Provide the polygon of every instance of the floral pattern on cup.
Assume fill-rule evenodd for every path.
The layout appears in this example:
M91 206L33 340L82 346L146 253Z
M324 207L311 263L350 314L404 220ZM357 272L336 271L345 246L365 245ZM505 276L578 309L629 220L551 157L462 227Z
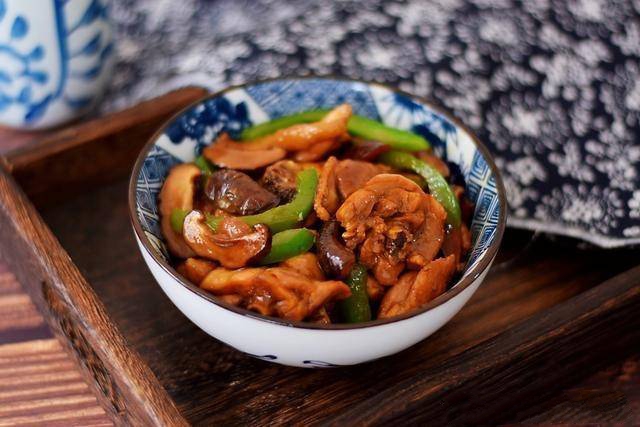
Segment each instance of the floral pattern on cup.
M17 0L0 0L0 124L23 128L42 128L54 126L69 120L88 110L102 93L113 64L114 48L111 29L108 22L106 4L101 0L44 0L36 2Z

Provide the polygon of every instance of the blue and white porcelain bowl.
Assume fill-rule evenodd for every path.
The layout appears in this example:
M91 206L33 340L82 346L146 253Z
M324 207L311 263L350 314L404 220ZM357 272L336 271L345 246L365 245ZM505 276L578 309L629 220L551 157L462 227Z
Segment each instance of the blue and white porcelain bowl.
M245 353L269 361L298 367L322 367L352 365L394 354L428 337L452 318L476 291L487 273L499 247L506 221L506 202L502 182L486 148L463 126L447 114L427 102L377 84L330 78L285 78L231 88L210 96L185 109L167 122L143 149L134 168L129 189L130 212L135 233L143 258L165 293L188 318L210 335ZM187 281L170 265L159 224L157 198L165 177L172 166L182 162L190 162L223 131L236 134L246 127L278 117L312 109L329 108L345 102L352 105L355 113L369 117L398 128L409 129L426 137L432 144L437 154L458 167L467 184L468 196L476 205L471 227L473 248L463 276L451 289L416 312L399 317L356 324L320 325L288 321L264 316L229 305Z
M18 128L37 129L55 126L81 115L93 106L104 90L114 62L112 33L107 17L106 0L0 0L0 124Z

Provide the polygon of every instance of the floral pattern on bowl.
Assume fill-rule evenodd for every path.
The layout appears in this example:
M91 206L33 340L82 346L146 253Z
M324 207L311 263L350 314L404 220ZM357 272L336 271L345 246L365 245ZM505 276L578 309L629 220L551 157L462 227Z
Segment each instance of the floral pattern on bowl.
M410 96L376 84L330 78L288 78L256 83L229 89L206 98L178 113L150 141L139 156L131 179L129 191L130 210L137 241L143 257L158 284L177 307L192 321L210 335L255 358L270 362L306 368L329 368L353 365L393 354L419 342L440 328L458 312L478 288L488 271L499 246L506 221L505 197L501 181L486 149L462 126L434 107ZM157 199L165 178L173 165L191 161L223 131L236 135L244 128L279 116L317 108L330 108L345 102L349 102L357 113L399 128L412 130L427 137L438 154L449 162L451 170L465 178L468 195L476 205L471 227L473 248L463 275L449 291L412 313L388 319L380 319L362 323L321 325L266 317L225 303L181 278L171 266L159 226Z

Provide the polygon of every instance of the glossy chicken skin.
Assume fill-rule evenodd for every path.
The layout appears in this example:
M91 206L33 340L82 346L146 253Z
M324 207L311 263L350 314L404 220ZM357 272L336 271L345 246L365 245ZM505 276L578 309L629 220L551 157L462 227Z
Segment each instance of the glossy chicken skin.
M231 270L220 268L213 270L205 277L200 286L215 295L233 296L233 300L236 305L252 310L264 315L275 316L288 320L299 321L311 318L328 302L348 298L351 293L349 287L341 281L319 281L302 274L297 270L286 267L272 267L270 268L247 268L236 270Z
M280 266L292 269L306 277L315 280L321 281L325 280L325 275L319 265L317 256L311 252L306 252L308 253L301 254L288 259L280 263Z
M177 266L176 270L190 281L198 285L210 271L211 271L218 266L215 262L198 258L189 258Z
M419 271L410 271L403 274L395 285L388 290L381 301L378 318L387 318L407 313L420 307L442 294L446 289L447 284L452 277L456 269L456 264L455 257L452 255L446 258L440 258L429 263Z
M446 212L430 195L424 193L418 185L403 176L392 174L383 174L376 176L367 182L364 187L350 195L336 212L336 218L345 230L343 237L348 248L357 250L360 262L372 271L377 281L382 285L389 286L393 285L405 267L420 268L433 259L437 254L443 241Z
M321 155L328 151L335 140L340 141L347 132L347 124L352 112L352 107L346 103L333 109L323 118L319 122L298 124L279 130L272 134L252 141L257 144L281 148L293 152L308 151L318 150L316 153ZM322 145L323 151L319 151L316 144ZM309 161L314 159L298 160L303 161Z
M377 175L390 172L390 168L384 165L362 161L347 159L339 162L335 169L337 189L339 196L343 201L357 190L361 188L372 178Z
M327 222L335 213L342 202L349 196L358 189L363 187L373 176L391 171L386 165L375 164L368 162L348 159L339 161L332 155L325 163L320 176L320 180L314 205L314 208L319 218Z
M202 153L204 157L218 166L240 170L251 170L260 168L271 164L286 157L286 150L269 144L268 141L255 143L251 142L237 142L232 140L227 133L223 133L214 143L206 147Z

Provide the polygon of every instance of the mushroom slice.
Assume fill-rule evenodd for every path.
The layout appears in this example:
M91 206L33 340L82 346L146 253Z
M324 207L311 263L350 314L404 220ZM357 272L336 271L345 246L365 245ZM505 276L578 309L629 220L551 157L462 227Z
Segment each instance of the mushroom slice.
M240 268L258 260L268 253L271 243L271 235L267 226L263 224L257 224L253 228L237 218L231 217L225 217L219 223L215 232L205 223L205 216L201 211L193 210L185 219L183 229L183 236L188 245L198 256L217 261L226 268Z
M340 236L341 232L339 223L335 221L330 221L324 223L321 229L317 243L317 248L320 264L324 272L333 277L344 279L348 276L355 263L355 256L352 250L347 248L341 240Z
M351 292L348 286L343 282L314 280L293 269L284 267L272 267L268 268L248 268L237 270L230 270L223 268L218 268L209 273L201 283L202 288L229 301L235 301L235 305L247 308L265 315L275 316L289 320L301 320L315 318L326 304L349 297Z
M231 170L218 170L211 174L206 185L205 193L208 198L213 201L215 206L230 214L237 215L252 215L277 206L279 202L279 198L275 195L261 186L250 177L242 172Z
M277 195L284 201L288 202L292 200L296 193L297 189L297 183L296 179L297 175L303 168L303 166L291 160L281 160L267 167L260 181L261 185Z
M414 271L407 272L401 276L397 284L389 289L382 299L378 315L379 319L391 317L407 313L420 307L442 294L446 289L447 284L456 270L455 256L451 255L446 258L440 258L431 262L418 272Z
M245 170L251 170L260 168L271 164L286 157L286 151L281 148L269 145L268 141L262 142L238 142L234 141L225 133L219 136L215 142L205 148L202 153L206 158L218 166L232 169Z
M185 242L182 235L174 230L171 226L171 214L175 209L179 209L188 212L192 210L196 188L196 178L200 176L200 169L194 164L180 164L171 169L164 183L159 196L159 207L161 219L161 228L167 244L169 251L174 255L181 258L188 258L194 256L194 252L190 248Z

